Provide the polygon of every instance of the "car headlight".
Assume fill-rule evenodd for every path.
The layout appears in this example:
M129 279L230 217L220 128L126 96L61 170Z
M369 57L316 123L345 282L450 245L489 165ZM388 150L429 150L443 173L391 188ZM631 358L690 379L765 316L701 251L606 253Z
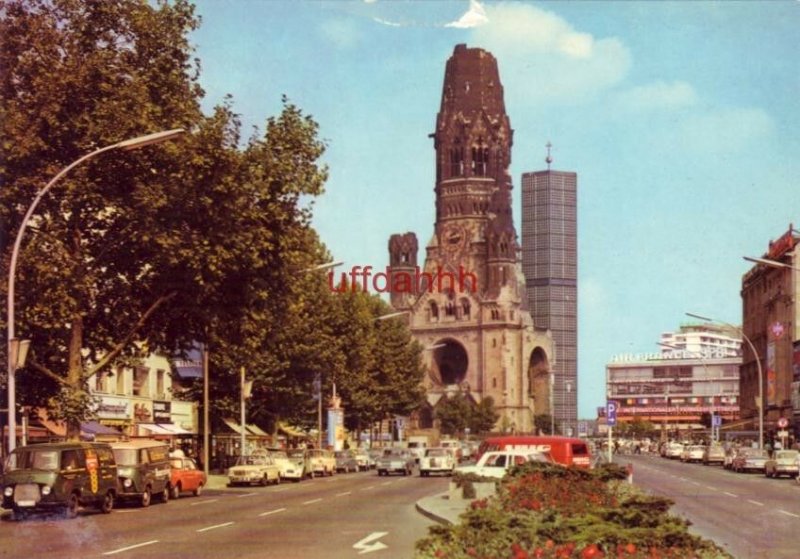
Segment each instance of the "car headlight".
M42 495L49 495L51 492L51 487L47 485L43 485L41 491Z
M128 488L130 488L132 485L132 480L127 478L123 480L123 487Z
M4 489L3 493L5 497L10 497L13 495L14 489L12 486L6 486Z

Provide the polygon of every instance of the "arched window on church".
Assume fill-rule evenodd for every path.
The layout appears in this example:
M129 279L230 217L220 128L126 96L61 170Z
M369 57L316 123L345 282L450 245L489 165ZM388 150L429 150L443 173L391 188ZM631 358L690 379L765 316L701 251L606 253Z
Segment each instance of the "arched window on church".
M435 301L431 301L430 304L430 314L431 320L438 320L439 316L439 313L438 306Z
M462 146L456 146L450 149L450 160L451 164L450 169L450 173L451 177L463 176L464 172L464 151Z
M488 169L489 150L483 143L482 137L478 141L478 145L472 147L471 153L472 157L471 160L472 170L473 176L486 176Z
M455 307L452 302L447 302L445 305L445 316L454 316L455 314Z

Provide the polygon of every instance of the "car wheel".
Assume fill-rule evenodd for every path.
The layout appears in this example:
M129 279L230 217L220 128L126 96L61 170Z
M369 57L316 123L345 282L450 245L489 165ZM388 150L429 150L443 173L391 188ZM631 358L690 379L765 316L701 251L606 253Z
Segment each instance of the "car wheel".
M12 517L14 521L22 521L26 520L28 516L28 512L18 509L14 509L12 513Z
M314 471L311 471L308 475L308 476L310 479L314 479L315 475Z
M151 491L150 487L146 487L144 492L140 498L140 506L144 508L149 507L151 503Z
M260 481L260 485L263 486L267 486L269 483L269 479L267 474L264 474L264 475Z
M107 514L111 513L113 509L114 503L114 495L112 491L108 491L104 497L99 509L102 513Z
M181 491L181 484L179 483L175 485L170 487L171 498L174 499L179 499Z
M164 490L159 494L158 498L159 502L165 504L169 502L171 491L170 486L165 486Z
M65 516L71 519L76 517L78 513L79 505L79 500L77 494L74 493L70 495L65 508Z
M196 496L200 496L202 493L203 489L203 485L201 484L193 491L193 495Z
M275 484L278 485L282 482L280 475L278 475L275 480Z

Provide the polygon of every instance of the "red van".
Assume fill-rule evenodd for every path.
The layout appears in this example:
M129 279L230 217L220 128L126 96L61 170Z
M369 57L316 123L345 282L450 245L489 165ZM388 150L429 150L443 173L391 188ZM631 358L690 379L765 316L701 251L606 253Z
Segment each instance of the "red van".
M512 449L533 450L549 453L557 463L567 466L574 466L588 469L592 467L592 460L588 446L584 440L577 438L558 436L536 436L515 435L509 436L488 437L480 445L478 451L478 459L484 452Z

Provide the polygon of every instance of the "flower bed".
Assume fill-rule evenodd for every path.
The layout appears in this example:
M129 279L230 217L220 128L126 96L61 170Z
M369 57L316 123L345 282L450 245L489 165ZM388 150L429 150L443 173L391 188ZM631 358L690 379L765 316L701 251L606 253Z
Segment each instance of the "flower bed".
M594 559L618 557L631 559L684 558L710 559L732 557L713 543L688 533L688 522L667 513L673 501L647 495L625 482L626 472L617 466L612 465L589 471L537 463L532 463L515 469L501 482L496 496L473 501L456 526L432 526L429 536L417 542L417 559L439 558Z

